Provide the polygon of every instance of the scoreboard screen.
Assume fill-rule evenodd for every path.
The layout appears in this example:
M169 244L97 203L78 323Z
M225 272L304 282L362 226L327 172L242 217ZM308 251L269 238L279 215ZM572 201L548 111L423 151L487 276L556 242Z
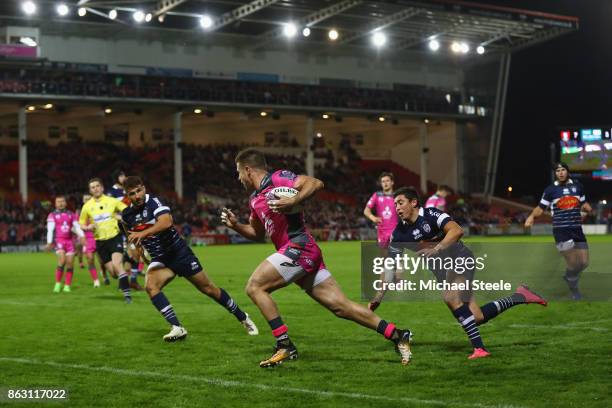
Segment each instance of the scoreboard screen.
M594 178L607 178L612 170L612 127L605 128L580 128L564 129L560 131L560 143L561 161L566 162L572 171L586 171L593 172Z

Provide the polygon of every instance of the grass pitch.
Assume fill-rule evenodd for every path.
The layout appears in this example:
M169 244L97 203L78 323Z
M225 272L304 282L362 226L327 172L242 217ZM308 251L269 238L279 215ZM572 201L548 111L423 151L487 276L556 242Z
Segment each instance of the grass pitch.
M466 358L471 349L465 335L441 302L384 303L378 311L382 317L414 331L414 360L409 367L402 367L390 343L375 333L334 317L293 285L274 294L290 333L299 350L301 359L273 369L260 369L257 362L271 354L273 339L265 322L242 288L255 266L273 251L271 244L199 248L195 250L213 281L227 290L258 324L261 335L248 337L236 320L217 304L197 292L186 280L176 279L164 290L190 335L183 343L165 344L160 338L169 328L144 293L136 293L133 305L125 305L113 281L111 286L93 290L87 270L76 270L72 293L52 294L55 259L53 254L0 254L1 295L0 300L0 405L28 406L6 399L7 389L55 388L68 390L69 399L58 402L33 403L37 405L99 407L127 406L186 407L287 407L349 406L354 407L406 406L477 407L610 407L612 304L605 302L552 302L548 307L518 306L480 328L483 337L493 357L470 362ZM360 300L359 243L323 243L326 264L349 297Z

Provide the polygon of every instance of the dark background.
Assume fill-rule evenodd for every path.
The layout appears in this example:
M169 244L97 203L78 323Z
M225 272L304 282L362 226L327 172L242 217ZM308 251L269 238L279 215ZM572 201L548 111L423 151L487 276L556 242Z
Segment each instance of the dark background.
M538 197L551 179L550 162L550 143L555 142L558 151L559 127L568 126L597 126L612 125L610 97L609 93L612 89L612 43L612 1L602 0L555 0L539 1L475 0L479 3L503 6L579 17L579 31L534 46L515 53L512 57L496 189L498 195L505 196L507 186L513 185L513 196L531 195ZM587 197L590 201L611 194L612 182L582 180L587 188Z

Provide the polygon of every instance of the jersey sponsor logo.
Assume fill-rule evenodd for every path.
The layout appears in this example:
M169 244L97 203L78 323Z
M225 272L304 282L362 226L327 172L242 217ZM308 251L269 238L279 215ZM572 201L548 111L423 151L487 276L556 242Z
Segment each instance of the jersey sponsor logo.
M578 208L579 206L579 199L574 196L565 196L558 200L556 204L557 208L564 210Z
M293 248L288 248L286 251L287 256L291 255L291 256L295 257L299 257L301 255L301 251L299 249Z
M110 214L106 213L104 213L100 214L94 215L93 219L94 223L100 223L111 219Z
M441 216L442 214L442 213L438 211L433 209L429 209L429 211L431 215L436 217L437 218Z
M564 188L563 190L563 194L569 194L569 190L568 188Z
M279 174L280 177L287 178L291 180L293 180L297 177L296 174L288 170L282 170Z

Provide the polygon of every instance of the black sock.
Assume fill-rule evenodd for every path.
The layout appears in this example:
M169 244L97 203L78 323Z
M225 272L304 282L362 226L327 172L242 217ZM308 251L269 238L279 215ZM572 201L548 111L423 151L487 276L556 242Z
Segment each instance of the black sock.
M220 299L215 299L218 303L224 307L231 313L241 322L246 319L246 315L239 307L235 302L231 296L222 288L220 288Z
M386 338L395 342L399 339L399 332L396 327L393 323L389 323L381 319L376 329L377 332L381 334Z
M288 334L288 328L283 322L280 316L273 319L268 322L272 330L272 332L276 339L277 345L288 346L292 344Z
M170 325L180 326L180 323L174 311L172 306L166 297L163 293L164 292L160 292L152 297L151 300L153 304L166 320Z
M468 304L464 303L463 305L453 311L453 315L455 316L459 323L462 327L467 335L474 348L484 348L484 347L475 318L469 308Z
M123 293L125 298L129 298L131 297L130 293L129 282L127 273L123 272L123 273L119 275L118 280L119 278L119 287Z
M522 294L515 293L510 296L503 298L497 300L486 304L481 307L482 312L485 320L478 324L483 324L510 308L517 305L525 303L525 298Z

